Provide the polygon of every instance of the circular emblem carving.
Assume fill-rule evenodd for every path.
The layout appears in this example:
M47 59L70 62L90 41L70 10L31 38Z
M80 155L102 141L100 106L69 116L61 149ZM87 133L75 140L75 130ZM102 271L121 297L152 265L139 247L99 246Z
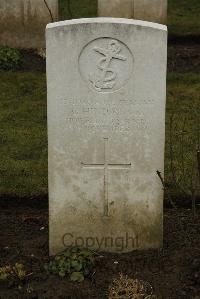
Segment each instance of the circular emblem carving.
M118 90L126 84L130 77L133 69L133 56L129 49L125 44L118 40L106 37L93 40L87 45L83 49L80 55L79 60L79 66L81 75L83 79L91 88L97 92L113 92Z

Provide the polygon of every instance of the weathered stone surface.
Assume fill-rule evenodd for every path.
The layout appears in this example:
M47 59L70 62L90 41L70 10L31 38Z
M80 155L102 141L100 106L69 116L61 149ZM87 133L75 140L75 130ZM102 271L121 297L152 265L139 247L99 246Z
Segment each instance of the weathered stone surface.
M0 0L0 44L7 45L11 47L22 48L43 48L45 45L45 28L47 23L51 22L51 16L49 11L43 0ZM58 0L46 0L47 5L51 11L53 18L56 21L58 17Z
M50 253L54 254L71 245L82 245L89 248L115 252L119 251L124 252L136 249L155 248L162 246L163 191L160 181L156 174L156 170L163 172L164 166L165 112L167 37L166 27L162 25L139 21L108 18L98 18L96 19L83 19L54 23L47 26L48 125L49 155L49 196L50 218Z
M133 0L98 0L98 16L101 17L109 17L128 18L134 18L134 4Z
M138 19L142 20L156 22L160 23L165 24L167 19L167 0L108 0L98 0L98 15L101 17L108 17L131 18Z
M134 18L137 19L143 20L160 23L165 24L167 21L167 0L135 0L134 3Z

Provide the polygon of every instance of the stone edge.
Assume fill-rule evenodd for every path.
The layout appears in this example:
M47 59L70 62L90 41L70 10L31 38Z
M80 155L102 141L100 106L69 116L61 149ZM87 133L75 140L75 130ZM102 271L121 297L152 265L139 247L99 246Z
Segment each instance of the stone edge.
M165 25L160 24L151 22L132 19L120 18L100 17L98 18L89 18L75 19L63 21L56 22L47 24L46 29L47 30L70 25L87 24L120 24L133 25L150 28L160 30L167 31L167 26Z

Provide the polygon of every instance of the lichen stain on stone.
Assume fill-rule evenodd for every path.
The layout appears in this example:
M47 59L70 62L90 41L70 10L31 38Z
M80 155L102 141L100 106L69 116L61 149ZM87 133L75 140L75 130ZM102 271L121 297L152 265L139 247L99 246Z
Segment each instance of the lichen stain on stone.
M80 191L80 187L79 187L75 185L73 185L72 188L75 193L79 192Z
M86 193L84 192L80 192L78 195L79 198L83 200L85 200L86 196Z
M146 193L149 187L149 184L145 183L146 184L140 184L140 186L136 187L136 192L145 193Z
M70 206L70 209L72 213L76 213L77 212L77 208L73 206Z

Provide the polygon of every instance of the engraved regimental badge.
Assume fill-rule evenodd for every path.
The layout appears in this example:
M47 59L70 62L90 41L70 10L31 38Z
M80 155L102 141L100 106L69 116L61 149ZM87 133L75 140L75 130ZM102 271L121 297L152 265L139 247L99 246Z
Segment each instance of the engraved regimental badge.
M118 40L110 38L99 38L89 43L82 51L79 58L79 64L80 72L82 77L88 84L91 88L97 92L113 92L119 89L124 86L129 79L131 75L133 67L133 56L129 49L125 44Z

